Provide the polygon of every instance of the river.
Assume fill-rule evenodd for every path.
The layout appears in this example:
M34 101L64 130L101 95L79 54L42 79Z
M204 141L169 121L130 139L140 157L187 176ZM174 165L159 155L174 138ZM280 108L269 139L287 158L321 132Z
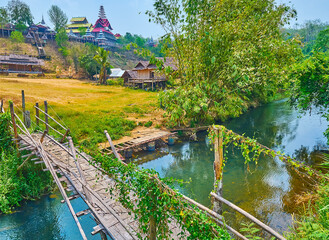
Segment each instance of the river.
M228 157L223 176L223 197L229 200L254 215L280 232L287 231L292 221L292 214L299 211L296 206L297 196L303 192L311 189L308 183L301 178L279 160L268 157L261 157L257 166L251 163L248 170L241 155L236 149L229 148ZM278 150L314 165L318 163L317 151L327 149L326 138L322 135L328 125L327 121L315 113L302 115L288 105L286 100L280 100L252 110L238 118L228 121L223 125L236 132L250 137L254 137L261 143L276 150ZM141 152L134 155L134 160L144 168L153 168L158 171L161 177L172 177L189 182L180 191L205 205L210 206L209 194L213 188L213 166L214 155L205 132L198 134L199 142L179 141L173 146L162 148L152 153L148 152ZM0 239L80 239L79 232L65 204L60 203L61 197L57 194L46 196L40 200L32 202L27 202L13 214L0 216ZM89 216L84 216L81 221L88 234L88 239L99 239L99 235L91 237L90 233L95 224ZM235 226L234 222L243 222L244 218L226 209L225 216L229 224ZM76 212L83 210L86 206L79 198L72 201Z

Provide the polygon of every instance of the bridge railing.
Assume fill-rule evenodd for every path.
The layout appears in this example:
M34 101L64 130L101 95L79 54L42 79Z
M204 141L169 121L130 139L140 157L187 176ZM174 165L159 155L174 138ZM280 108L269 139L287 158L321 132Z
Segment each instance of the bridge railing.
M34 130L39 130L46 131L47 134L53 132L56 137L57 135L60 139L61 144L66 140L70 133L70 128L66 127L64 122L60 123L61 120L53 108L49 105L47 101L44 101L44 108L42 109L37 102L33 107L35 111L35 121L32 120L30 111L26 109L25 98L25 94L23 89L22 91L22 103L21 108L14 106L14 103L10 102L9 107L12 114L12 123L14 128L15 126L14 120L15 114L18 119L20 114L16 114L14 110L18 110L22 115L22 120L27 129L35 128ZM4 106L4 102L5 101L1 100L0 105L0 112L5 112ZM57 118L49 114L49 107L56 114ZM16 133L15 134L15 138L17 138Z

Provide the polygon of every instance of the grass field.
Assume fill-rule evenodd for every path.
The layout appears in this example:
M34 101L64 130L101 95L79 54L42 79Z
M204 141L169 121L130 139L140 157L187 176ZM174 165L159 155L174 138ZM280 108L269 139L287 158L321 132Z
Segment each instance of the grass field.
M12 100L16 106L21 107L21 90L25 90L26 103L27 107L31 112L34 117L35 110L32 107L37 101L43 109L43 102L47 99L49 106L49 113L54 116L57 114L71 130L73 137L83 145L88 146L94 146L98 143L106 141L102 130L107 129L113 139L118 139L125 135L129 135L130 131L138 125L144 124L149 121L156 123L162 122L163 111L157 108L157 93L130 89L120 86L103 86L90 82L81 81L72 79L38 79L6 77L0 77L0 99L5 99L5 108L8 109L8 100ZM31 118L35 121L35 117Z

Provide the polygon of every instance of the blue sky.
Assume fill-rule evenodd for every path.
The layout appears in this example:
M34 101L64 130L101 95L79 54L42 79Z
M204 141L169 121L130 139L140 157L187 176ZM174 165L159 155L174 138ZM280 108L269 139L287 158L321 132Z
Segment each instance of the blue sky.
M86 16L89 22L94 23L98 17L99 6L103 4L107 16L113 28L113 32L123 34L130 32L134 34L140 34L146 37L158 38L163 32L160 26L148 22L148 17L144 14L146 10L153 9L153 0L47 0L22 0L30 6L32 13L35 18L35 22L40 22L42 15L44 15L46 23L51 26L47 12L51 5L57 5L65 11L69 19L75 16ZM302 23L306 20L319 19L326 22L329 22L329 0L275 0L279 3L286 3L294 6L298 13L298 23ZM0 6L3 6L7 4L7 0L1 0Z

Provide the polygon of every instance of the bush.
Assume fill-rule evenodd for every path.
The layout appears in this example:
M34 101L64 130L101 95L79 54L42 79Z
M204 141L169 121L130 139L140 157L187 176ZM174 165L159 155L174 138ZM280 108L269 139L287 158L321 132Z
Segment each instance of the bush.
M145 123L144 126L147 127L151 127L153 123L152 121L149 121Z
M10 119L9 113L4 114L0 114L0 187L0 213L10 213L24 199L34 199L38 198L43 194L50 191L54 183L53 183L51 175L47 172L43 172L40 165L36 165L30 161L26 162L19 170L18 167L25 161L19 156L18 151L13 143L10 130L9 131ZM21 155L27 154L27 152L21 152Z
M108 79L107 82L108 85L119 86L123 86L124 84L124 80L121 78L117 78L119 79Z

